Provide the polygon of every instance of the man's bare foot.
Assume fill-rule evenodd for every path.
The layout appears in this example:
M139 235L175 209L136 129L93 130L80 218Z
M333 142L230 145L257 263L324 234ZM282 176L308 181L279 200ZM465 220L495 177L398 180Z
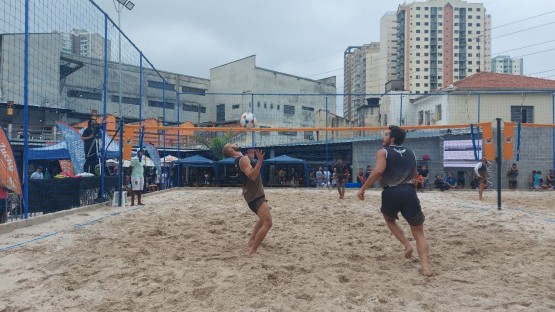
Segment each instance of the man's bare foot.
M252 246L254 239L255 238L250 238L248 242L248 247L252 247Z
M420 268L419 271L421 274L427 277L429 277L433 275L432 271L428 268Z
M251 248L249 248L248 254L251 255L256 255L256 250L254 250Z
M413 251L412 247L408 249L405 249L405 255L404 255L406 259L408 259L412 258L412 255Z

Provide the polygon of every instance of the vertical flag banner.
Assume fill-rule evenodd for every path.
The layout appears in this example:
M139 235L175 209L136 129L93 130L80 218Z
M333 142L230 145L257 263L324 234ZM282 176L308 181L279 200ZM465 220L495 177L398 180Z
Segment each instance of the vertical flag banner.
M1 185L19 195L21 195L22 191L18 172L15 160L14 160L12 148L10 143L5 133L3 128L0 127L1 131L0 132L0 181Z
M483 157L484 157L488 160L494 160L495 158L495 152L493 136L493 128L491 125L491 123L487 123L482 126L483 144Z
M82 141L80 133L68 124L61 122L56 122L60 130L64 137L74 170L74 173L77 174L83 173L85 161L84 142Z
M150 158L153 162L157 170L157 174L161 174L161 162L158 151L157 150L153 145L149 144L144 144L144 147L145 149L148 153Z
M124 139L123 146L123 159L126 160L131 160L132 154L133 141L134 129L130 127L125 127L124 125L123 141Z
M509 122L504 122L503 144L504 156L504 160L512 160L514 156L513 154L514 136L514 129L515 123Z

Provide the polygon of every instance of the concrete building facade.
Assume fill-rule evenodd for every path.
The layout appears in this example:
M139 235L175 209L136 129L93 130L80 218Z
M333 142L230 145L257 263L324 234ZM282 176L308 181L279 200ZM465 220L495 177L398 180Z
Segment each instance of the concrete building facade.
M28 102L32 110L29 127L33 129L51 128L56 120L72 123L90 118L91 114L102 114L104 103L104 60L71 54L66 54L62 38L66 34L51 33L47 34L29 34L29 65ZM191 121L195 123L209 121L207 110L208 103L206 97L202 95L208 88L209 80L196 77L160 71L144 66L142 72L143 85L141 94L140 87L141 70L139 66L122 63L122 106L119 105L119 63L108 62L108 78L106 99L107 113L122 117L128 121L136 121L139 117L139 108L142 107L142 119L164 117L168 123L177 122L177 110L181 109L179 118L180 122ZM24 73L23 60L24 34L2 34L0 38L0 63L1 95L0 102L5 103L12 100L14 108L14 117L2 116L4 124L11 123L13 128L19 128L23 123L23 118L16 118L24 102ZM49 118L41 117L40 111L56 112L57 116ZM176 91L189 93L180 95L180 104L176 104ZM160 76L165 77L166 85Z
M208 113L218 123L224 123L238 121L243 113L253 111L258 121L258 126L264 128L273 128L316 127L315 113L319 110L327 108L330 112L336 112L336 86L335 77L313 80L287 74L256 66L256 56L254 55L210 69L210 82L208 91L209 105ZM312 140L316 139L315 133L289 131L271 132L256 132L256 144L276 144Z

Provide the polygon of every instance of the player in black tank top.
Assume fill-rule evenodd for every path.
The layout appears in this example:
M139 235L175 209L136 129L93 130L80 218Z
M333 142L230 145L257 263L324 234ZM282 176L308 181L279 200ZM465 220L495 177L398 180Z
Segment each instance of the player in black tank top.
M401 145L406 137L406 132L398 126L391 126L385 131L383 139L383 148L376 153L376 166L369 177L356 195L363 201L365 190L375 182L379 180L383 189L381 210L389 229L405 248L405 258L412 258L413 247L406 237L403 230L396 221L400 212L410 225L412 234L415 239L418 253L421 261L421 274L428 276L432 275L429 265L429 257L428 244L424 234L424 218L413 182L416 175L416 159L414 153Z

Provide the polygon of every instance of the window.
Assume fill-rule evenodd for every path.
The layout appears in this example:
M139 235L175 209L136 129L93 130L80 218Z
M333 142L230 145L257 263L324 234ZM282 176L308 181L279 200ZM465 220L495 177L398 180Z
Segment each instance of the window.
M197 112L200 110L201 113L206 113L206 107L201 106L198 104L184 104L182 108L183 111L196 112Z
M264 108L267 108L267 104L268 103L264 102Z
M166 83L162 81L153 81L149 80L148 83L148 87L153 88L160 89L171 90L175 90L175 85L173 84Z
M280 105L278 104L277 106L277 110L280 110Z
M270 109L273 109L273 104L270 104Z
M102 99L102 93L100 92L91 92L76 90L70 90L66 93L68 97L80 98L92 100L96 100L101 101Z
M205 95L206 90L204 89L196 88L192 87L182 86L181 88L183 93L190 93L194 94Z
M418 125L423 125L424 121L424 112L422 111L418 111Z
M232 109L239 109L240 108L240 104L234 104L233 106L232 104Z
M278 135L295 136L297 136L297 132L295 131L278 131ZM285 108L285 105L284 106Z
M304 139L307 140L314 140L314 136L312 131L304 131Z
M129 104L139 105L139 99L137 98L126 97L122 97L122 103ZM111 102L119 103L119 96L115 95L111 96Z
M175 109L175 103L170 102L156 101L152 100L148 100L148 106L150 107L154 107L170 109Z
M261 104L259 100L257 103L257 107L261 107Z
M284 105L284 114L289 114L294 115L295 113L295 107L290 105Z
M311 107L302 106L302 110L309 111L314 111L314 109L315 108Z
M534 107L532 106L511 106L511 122L515 122L530 123L534 123Z

